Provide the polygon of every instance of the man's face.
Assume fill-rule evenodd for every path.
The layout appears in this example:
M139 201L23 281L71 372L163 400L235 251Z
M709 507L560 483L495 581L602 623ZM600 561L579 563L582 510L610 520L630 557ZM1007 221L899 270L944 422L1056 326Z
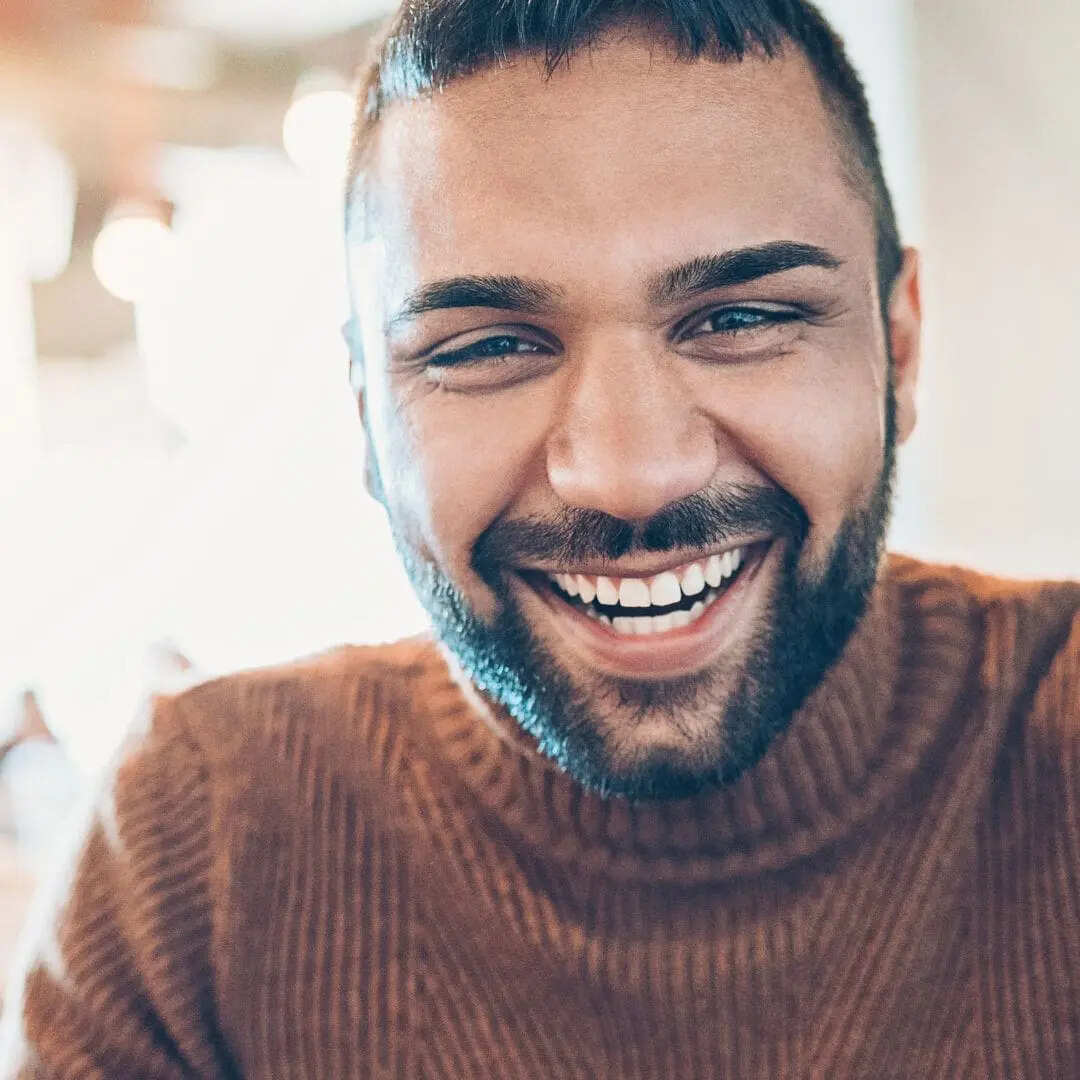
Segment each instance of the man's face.
M842 649L876 576L887 513L893 437L910 432L918 316L914 262L906 262L891 313L894 386L889 387L889 349L877 287L873 212L852 184L808 66L793 48L783 60L681 63L634 33L584 53L546 82L533 59L458 81L430 100L394 105L380 123L372 169L374 238L351 251L366 373L363 407L375 477L406 566L440 633L472 678L536 737L540 748L588 786L631 796L681 796L709 782L730 780L754 762Z

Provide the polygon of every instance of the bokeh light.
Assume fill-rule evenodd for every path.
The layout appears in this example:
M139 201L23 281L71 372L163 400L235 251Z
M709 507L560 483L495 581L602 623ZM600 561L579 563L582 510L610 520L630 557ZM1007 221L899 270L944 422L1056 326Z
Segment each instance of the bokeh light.
M95 273L106 290L121 300L136 302L144 298L156 283L173 252L174 238L169 226L152 214L121 211L106 222L95 240L92 258Z
M300 170L317 180L332 184L343 182L347 164L353 111L351 96L343 89L325 88L299 92L286 113L283 124L282 138L286 154Z

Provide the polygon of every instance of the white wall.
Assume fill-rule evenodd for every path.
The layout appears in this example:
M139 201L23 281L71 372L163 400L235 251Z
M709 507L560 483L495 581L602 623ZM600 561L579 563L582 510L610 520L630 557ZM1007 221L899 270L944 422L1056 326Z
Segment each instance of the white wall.
M1080 576L1080 472L1076 439L1080 428L1080 359L1074 323L1080 291L1080 146L1078 57L1080 6L1073 0L1042 0L1027 6L1004 0L919 0L914 7L917 52L927 321L921 419L909 463L917 466L922 527L909 546L940 556L1014 574Z

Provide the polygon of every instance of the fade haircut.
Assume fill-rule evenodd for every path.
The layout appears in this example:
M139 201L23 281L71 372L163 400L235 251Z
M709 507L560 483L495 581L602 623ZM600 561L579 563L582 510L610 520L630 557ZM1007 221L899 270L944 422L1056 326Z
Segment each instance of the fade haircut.
M373 59L361 75L346 194L346 231L359 227L370 232L370 195L366 178L376 128L385 110L396 102L412 100L445 88L454 81L531 55L541 58L547 79L579 51L599 43L606 33L622 26L640 25L671 46L680 60L738 61L748 54L775 58L790 41L804 54L813 70L825 108L833 121L845 174L870 205L876 221L876 262L883 317L887 319L887 303L902 263L902 250L893 205L883 171L875 129L862 82L848 58L842 41L816 6L804 0L406 0L375 42Z

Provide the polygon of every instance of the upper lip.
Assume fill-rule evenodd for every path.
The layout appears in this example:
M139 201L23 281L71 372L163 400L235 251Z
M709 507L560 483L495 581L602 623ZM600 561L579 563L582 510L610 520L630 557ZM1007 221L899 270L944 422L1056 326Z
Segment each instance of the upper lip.
M696 553L681 553L677 555L668 555L652 562L634 563L587 562L578 564L543 565L537 564L519 565L518 570L546 573L562 573L613 578L649 578L691 563L703 561L714 555L721 555L725 552L737 548L746 548L771 540L771 536L759 536L729 542L720 547L712 548Z

